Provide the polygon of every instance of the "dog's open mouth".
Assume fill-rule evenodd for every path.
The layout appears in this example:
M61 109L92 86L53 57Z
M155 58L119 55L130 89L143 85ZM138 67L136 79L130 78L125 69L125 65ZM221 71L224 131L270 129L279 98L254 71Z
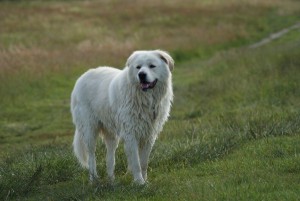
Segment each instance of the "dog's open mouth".
M146 90L150 89L154 88L157 82L157 79L156 79L152 82L142 82L141 81L140 86L143 91L148 91Z

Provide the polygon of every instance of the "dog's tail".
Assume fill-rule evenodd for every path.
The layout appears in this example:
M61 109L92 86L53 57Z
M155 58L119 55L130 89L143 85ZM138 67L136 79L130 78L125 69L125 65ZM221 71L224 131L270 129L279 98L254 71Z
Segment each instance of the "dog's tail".
M88 168L88 156L86 146L82 138L83 138L82 134L76 129L74 138L73 143L73 147L75 155L83 167Z

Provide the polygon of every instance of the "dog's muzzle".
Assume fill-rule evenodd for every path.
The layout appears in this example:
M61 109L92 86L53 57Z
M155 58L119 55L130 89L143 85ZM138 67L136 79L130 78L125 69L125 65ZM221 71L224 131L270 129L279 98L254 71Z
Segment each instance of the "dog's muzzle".
M152 82L148 82L147 79L147 74L143 72L140 72L138 75L140 82L140 86L143 91L148 91L146 90L154 88L157 82L157 79L156 79Z

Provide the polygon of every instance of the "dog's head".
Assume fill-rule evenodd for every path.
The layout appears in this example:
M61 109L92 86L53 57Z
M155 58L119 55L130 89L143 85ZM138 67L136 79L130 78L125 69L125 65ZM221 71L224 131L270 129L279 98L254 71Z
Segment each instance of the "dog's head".
M170 55L167 52L159 50L155 50L151 51L136 51L132 53L132 54L128 59L126 65L129 69L129 74L131 81L139 83L141 90L145 91L155 88L157 84L164 83L169 79L171 72L174 68L174 61Z

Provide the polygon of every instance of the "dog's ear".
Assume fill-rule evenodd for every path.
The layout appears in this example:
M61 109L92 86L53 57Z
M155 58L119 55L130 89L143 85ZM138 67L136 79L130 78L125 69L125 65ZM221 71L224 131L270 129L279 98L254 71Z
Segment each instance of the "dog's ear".
M160 50L156 50L156 51L161 59L169 66L170 71L172 71L174 68L174 61L172 57L165 51Z
M136 51L132 53L127 60L126 65L126 67L129 67L136 56L137 55L137 51Z

